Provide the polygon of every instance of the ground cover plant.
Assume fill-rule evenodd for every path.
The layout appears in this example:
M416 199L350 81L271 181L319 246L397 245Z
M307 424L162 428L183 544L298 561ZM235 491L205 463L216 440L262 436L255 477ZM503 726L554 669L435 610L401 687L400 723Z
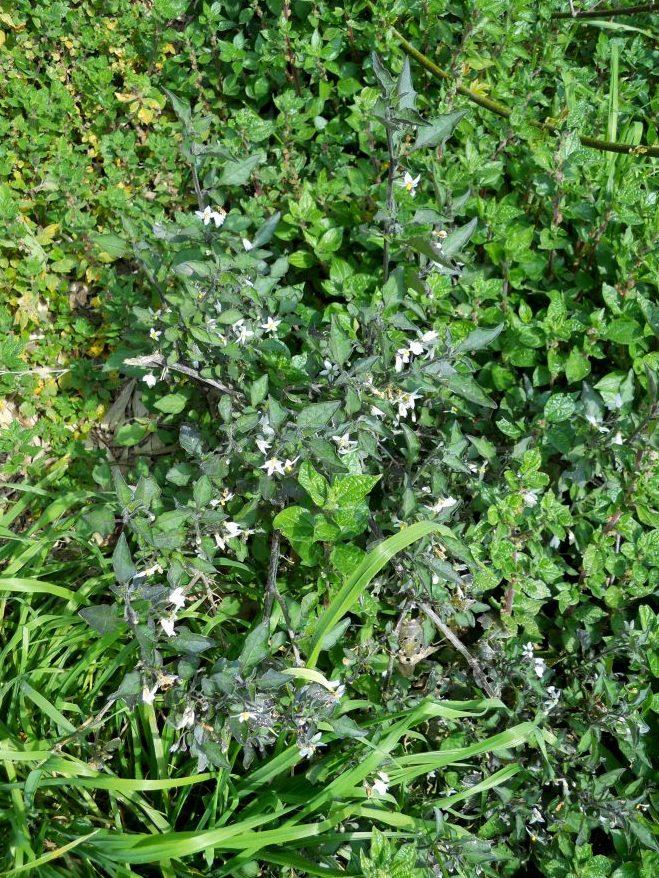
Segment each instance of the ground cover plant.
M0 839L5 875L523 875L643 878L656 873L656 678L659 673L657 399L656 49L649 10L566 9L559 3L253 3L18 3L2 11L4 282L0 602L2 606Z

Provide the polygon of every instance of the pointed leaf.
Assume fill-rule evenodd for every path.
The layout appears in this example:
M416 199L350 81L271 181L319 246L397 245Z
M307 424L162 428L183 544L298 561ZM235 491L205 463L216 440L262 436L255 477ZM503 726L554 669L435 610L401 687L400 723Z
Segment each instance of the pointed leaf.
M475 218L468 223L449 234L443 243L442 250L445 257L450 258L459 253L472 236L477 226L477 219Z
M501 324L492 328L478 328L470 333L456 348L456 352L462 353L466 352L479 350L487 346L498 337L503 330L505 324Z
M424 148L432 148L444 143L451 135L458 124L467 114L468 110L461 110L456 112L440 116L430 121L428 125L424 125L418 129L416 139L411 151L413 151Z
M131 580L135 575L137 571L133 563L129 547L124 533L122 532L115 548L112 559L113 567L115 575L119 583L125 584Z

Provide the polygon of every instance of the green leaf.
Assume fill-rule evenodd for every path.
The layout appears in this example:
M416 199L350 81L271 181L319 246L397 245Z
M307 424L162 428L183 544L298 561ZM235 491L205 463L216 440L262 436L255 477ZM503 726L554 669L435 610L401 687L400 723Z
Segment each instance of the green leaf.
M313 538L314 542L335 542L341 534L340 528L335 524L331 522L322 515L319 514L314 517L314 529Z
M336 252L340 247L343 239L343 227L334 227L325 231L321 236L317 243L314 247L314 251L320 260L328 261L332 253Z
M466 338L461 341L455 349L456 353L461 353L475 351L482 349L488 346L500 335L504 328L504 324L500 324L493 328L478 328L471 332Z
M258 230L252 242L253 248L258 248L270 242L279 223L281 218L281 212L276 212L264 222L262 226Z
M186 629L182 629L169 641L175 648L183 653L191 655L200 654L216 646L216 641L209 637L192 632Z
M269 623L264 621L254 628L246 637L243 649L238 660L243 674L248 672L260 662L264 660L269 654Z
M590 373L590 363L588 357L581 351L577 348L573 348L565 363L565 372L568 383L574 383L580 381Z
M336 506L340 507L356 505L367 496L375 485L380 480L381 476L356 475L348 475L350 476L337 477L331 487L327 500L327 506L330 507Z
M439 116L429 121L428 125L423 126L418 129L415 142L412 148L412 152L424 148L433 148L443 143L449 138L460 121L468 114L468 110L462 110Z
M314 517L309 510L299 506L290 506L283 510L274 518L273 525L283 533L289 541L313 541L314 535Z
M478 384L469 376L457 374L449 377L447 381L447 386L450 391L472 403L493 409L497 408L496 404L489 398Z
M331 321L330 336L330 350L334 361L340 368L349 359L352 349L352 343L344 331L339 326L336 316L333 316Z
M96 631L102 635L113 633L125 624L118 607L114 604L108 605L103 604L84 608L79 611L79 615Z
M551 396L545 404L544 413L545 418L551 423L559 423L568 420L573 415L576 408L576 404L574 400L566 394L557 393Z
M265 373L252 383L250 390L250 402L253 407L258 406L266 397L268 390L268 374Z
M196 260L183 261L177 264L173 265L172 269L173 273L182 278L205 278L210 276L212 270L210 265L204 262Z
M208 476L204 475L193 484L193 495L195 503L199 508L206 507L213 498L214 490L211 482Z
M301 465L299 471L298 480L301 485L307 492L315 504L321 507L325 505L330 488L329 484L325 478L319 473L314 468L308 461L304 461Z
M367 736L368 732L358 726L354 720L346 716L342 716L337 718L328 720L331 727L334 732L340 739L349 738L362 738Z
M398 99L398 109L414 109L416 102L416 93L413 87L409 57L405 55L403 66L396 85L396 91Z
M374 75L379 85L384 96L386 96L392 92L395 84L393 78L383 65L381 59L374 51L371 56Z
M129 247L126 241L114 234L110 233L90 233L89 237L97 246L100 250L114 259L118 259L126 256L129 251Z
M103 537L108 537L114 532L115 524L115 514L111 506L97 504L83 514L83 520L87 525L91 531L99 534Z
M189 103L186 99L182 99L166 88L162 88L164 92L168 97L176 115L185 128L189 128L191 124L191 108Z
M224 167L218 183L219 186L241 186L247 183L254 169L260 164L263 159L262 154L256 154L240 161L231 161L226 163Z
M148 432L148 426L144 424L136 423L130 424L123 424L117 431L115 435L115 441L119 446L126 447L130 447L136 445L144 439Z
M179 434L179 442L182 448L189 454L196 457L200 456L203 451L203 444L199 432L193 427L185 424L181 426Z
M366 557L325 609L319 619L311 642L307 667L314 667L322 649L323 640L358 601L359 597L372 580L394 555L420 539L432 533L451 533L443 526L434 522L424 521L415 523L377 545Z
M133 563L130 550L126 538L125 533L122 532L115 547L112 558L113 569L117 580L122 585L128 583L135 575L137 571Z
M634 320L627 318L621 318L612 321L608 326L606 330L606 338L618 344L627 345L642 341L643 334L641 326Z
M443 242L442 247L443 255L447 258L451 258L460 252L473 234L477 226L477 219L473 218L470 222L454 231L447 236Z
M296 424L299 430L317 430L327 425L327 424L340 408L341 403L337 401L333 402L328 402L311 404L303 409L298 415L296 419Z
M154 403L154 407L163 413L172 414L177 414L184 410L188 400L186 396L181 393L172 393L161 398Z

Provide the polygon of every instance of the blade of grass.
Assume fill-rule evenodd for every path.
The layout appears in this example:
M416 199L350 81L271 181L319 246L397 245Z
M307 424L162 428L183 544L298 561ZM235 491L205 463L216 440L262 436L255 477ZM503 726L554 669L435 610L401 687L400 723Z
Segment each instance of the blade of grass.
M310 646L307 668L313 668L318 660L324 638L353 607L363 591L382 568L397 554L413 543L432 533L441 534L445 532L454 540L454 536L442 525L428 521L422 521L405 528L398 533L380 543L370 552L332 600L319 619Z

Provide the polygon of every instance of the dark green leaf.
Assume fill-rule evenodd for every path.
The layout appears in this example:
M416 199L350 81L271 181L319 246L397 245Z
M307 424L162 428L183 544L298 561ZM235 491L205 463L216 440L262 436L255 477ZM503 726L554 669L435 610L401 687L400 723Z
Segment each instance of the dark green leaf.
M417 131L417 136L412 151L424 148L432 148L444 143L451 135L459 122L468 114L468 110L461 110L452 113L443 115L430 120L429 124L419 127Z

